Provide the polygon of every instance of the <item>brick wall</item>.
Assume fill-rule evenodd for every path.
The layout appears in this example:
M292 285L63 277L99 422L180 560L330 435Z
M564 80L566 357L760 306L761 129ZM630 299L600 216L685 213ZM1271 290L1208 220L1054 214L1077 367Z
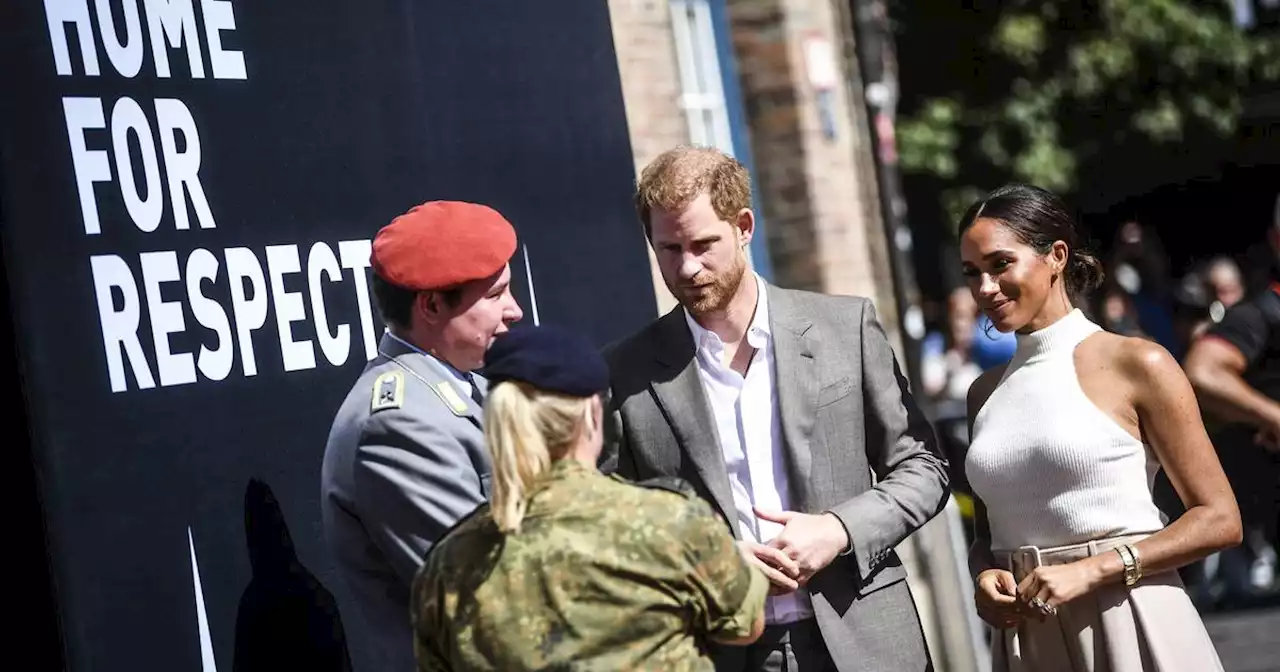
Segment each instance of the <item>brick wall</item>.
M851 27L829 0L727 0L756 171L753 175L757 204L767 220L768 245L778 285L837 294L855 294L874 298L886 328L896 336L897 321L866 119L855 72L850 71ZM668 3L664 0L609 0L614 41L637 172L660 153L689 139L685 118L679 105L680 85ZM803 40L816 34L829 40L840 78L830 97L830 110L835 130L834 139L823 136L816 93L808 81ZM675 305L654 266L654 286L660 313Z
M688 141L688 128L679 104L680 82L668 3L664 0L609 0L612 29L637 176L642 168L664 151ZM675 301L661 279L651 249L649 253L659 313L665 313L675 305Z
M892 283L883 252L873 249L884 244L872 161L868 144L864 109L853 93L843 57L851 34L828 0L728 0L734 47L738 59L756 167L756 181L769 227L769 242L778 284L835 294L853 294L871 297L893 318ZM805 45L807 38L827 39L839 78L828 99L833 138L823 132L816 89L810 84Z

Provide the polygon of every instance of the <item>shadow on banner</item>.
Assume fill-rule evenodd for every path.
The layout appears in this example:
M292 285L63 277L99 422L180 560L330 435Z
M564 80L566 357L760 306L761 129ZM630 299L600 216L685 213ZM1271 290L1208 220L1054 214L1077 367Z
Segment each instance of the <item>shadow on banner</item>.
M299 560L279 504L270 487L260 480L251 479L246 488L244 500L246 538L253 575L239 601L235 631L234 672L294 669L316 672L333 671L349 672L352 668L345 633L334 597Z

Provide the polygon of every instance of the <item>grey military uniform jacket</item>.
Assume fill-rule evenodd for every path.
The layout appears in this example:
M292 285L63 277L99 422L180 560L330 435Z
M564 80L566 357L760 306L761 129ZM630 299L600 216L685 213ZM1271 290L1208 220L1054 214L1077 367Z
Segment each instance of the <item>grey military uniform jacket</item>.
M775 358L774 382L794 509L808 513L832 512L846 525L852 548L814 576L807 587L824 642L840 672L921 672L931 667L922 631L895 546L939 512L947 500L947 464L939 451L931 426L913 401L871 302L863 298L830 296L766 286ZM734 503L711 409L698 374L694 341L680 307L606 350L612 378L612 401L602 468L636 480L672 475L687 480L720 512L736 537ZM717 669L742 670L742 650L729 647L716 653Z
M339 409L327 443L322 470L322 519L328 545L357 605L373 657L382 659L376 669L407 672L414 669L409 609L410 585L428 550L457 521L488 499L491 468L481 427L482 409L456 386L456 377L440 362L409 347L387 334L379 343L379 356L369 363ZM486 382L477 376L477 385L483 394Z

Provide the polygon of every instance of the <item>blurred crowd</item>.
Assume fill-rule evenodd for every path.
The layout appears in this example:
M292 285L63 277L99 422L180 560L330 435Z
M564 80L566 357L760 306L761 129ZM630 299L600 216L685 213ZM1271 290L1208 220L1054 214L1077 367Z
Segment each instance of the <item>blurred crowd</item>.
M1172 271L1166 251L1155 231L1134 220L1120 225L1105 257L1106 281L1080 308L1091 319L1112 333L1155 340L1182 363L1191 345L1225 317L1228 310L1257 293L1267 291L1280 270L1275 252L1251 250L1235 255L1214 256L1198 260L1179 275ZM982 372L1010 360L1018 345L1016 335L999 333L980 311L967 286L957 283L934 313L933 326L922 341L920 363L921 396L928 400L939 438L953 464L952 484L963 515L971 521L972 505L963 465L969 437L966 415L966 396L970 385ZM1183 577L1198 607L1205 611L1228 610L1280 603L1275 514L1278 502L1252 502L1270 496L1275 489L1257 486L1267 479L1280 479L1280 471L1263 466L1266 473L1258 473L1257 465L1280 465L1275 456L1258 458L1263 448L1245 434L1205 413L1206 425L1243 508L1252 506L1264 508L1263 523L1248 526L1243 544L1183 570ZM1178 515L1183 507L1163 473L1156 479L1156 500L1171 517Z

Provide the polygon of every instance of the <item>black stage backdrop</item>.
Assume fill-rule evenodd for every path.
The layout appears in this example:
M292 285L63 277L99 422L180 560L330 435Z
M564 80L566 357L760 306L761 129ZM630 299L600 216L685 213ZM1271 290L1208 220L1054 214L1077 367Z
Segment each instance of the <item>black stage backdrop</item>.
M13 372L7 377L6 466L20 518L12 539L26 561L18 574L32 647L49 654L41 663L82 670L232 670L264 665L264 651L286 652L295 669L327 668L347 654L360 669L363 635L323 543L318 504L321 455L332 416L382 333L367 287L369 240L378 227L422 200L444 198L490 203L516 224L521 244L513 270L526 318L576 326L602 344L641 326L656 310L642 236L629 209L632 162L606 3L593 0L543 2L143 0L13 0L1 3L0 208Z

